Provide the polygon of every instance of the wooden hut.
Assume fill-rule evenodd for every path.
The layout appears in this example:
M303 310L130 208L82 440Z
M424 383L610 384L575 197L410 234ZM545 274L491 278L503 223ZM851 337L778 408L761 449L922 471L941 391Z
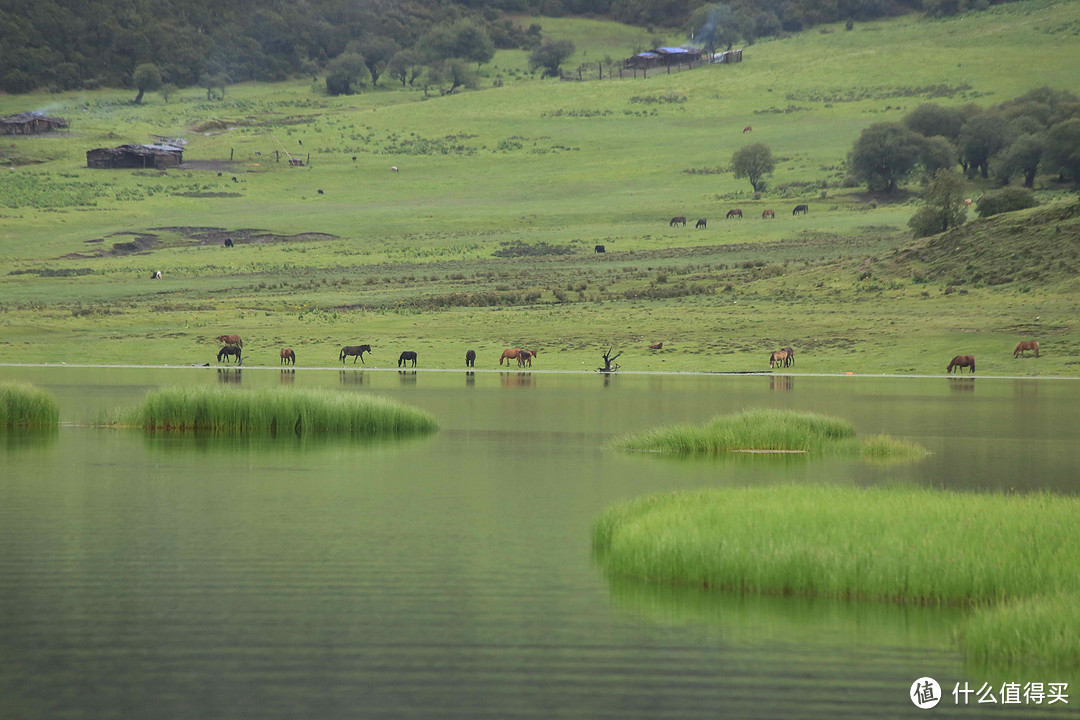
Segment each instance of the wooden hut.
M0 118L0 134L7 135L27 135L47 132L55 130L68 128L68 122L62 119L50 117L38 112L27 112Z
M624 61L624 67L631 68L652 68L696 63L701 61L702 51L694 48L672 47L658 47L646 52L639 53Z
M127 169L165 169L178 167L182 162L183 149L172 145L134 145L128 144L113 148L100 148L87 151L87 168L106 169L122 168Z

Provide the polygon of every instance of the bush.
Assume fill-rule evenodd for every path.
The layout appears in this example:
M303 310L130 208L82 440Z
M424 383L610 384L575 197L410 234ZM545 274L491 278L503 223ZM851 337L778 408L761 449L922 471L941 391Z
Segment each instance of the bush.
M1015 188L1009 187L983 196L976 204L976 213L983 218L1002 213L1024 209L1036 206L1038 203L1031 191L1023 188Z

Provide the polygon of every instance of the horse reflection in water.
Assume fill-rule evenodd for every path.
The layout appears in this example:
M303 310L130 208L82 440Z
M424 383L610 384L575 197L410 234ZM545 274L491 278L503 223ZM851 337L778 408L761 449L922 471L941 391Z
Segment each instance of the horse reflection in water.
M465 374L466 378L466 386L471 387L475 385L475 372L471 371L467 371Z
M951 376L948 380L950 390L953 391L966 392L975 390L975 377L963 377Z
M280 369L280 380L281 384L286 385L290 385L294 383L295 379L295 369L288 368L290 369Z
M241 383L241 376L242 370L238 368L218 368L218 379L219 383L228 384L237 384Z
M500 375L500 382L503 387L526 387L531 386L533 375L529 372L517 372L513 373L503 372Z
M769 376L770 384L770 390L774 391L789 392L793 390L793 378L788 375L777 376L771 375Z
M342 385L362 385L364 381L364 376L362 371L341 370L339 373L339 380Z
M417 371L413 370L399 370L399 378L402 385L415 385L417 380Z

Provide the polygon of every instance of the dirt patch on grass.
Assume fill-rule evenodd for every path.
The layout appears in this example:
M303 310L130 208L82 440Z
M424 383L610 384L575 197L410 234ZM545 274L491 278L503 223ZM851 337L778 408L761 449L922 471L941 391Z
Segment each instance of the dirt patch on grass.
M226 240L231 240L233 244L262 244L292 242L314 242L338 239L337 235L310 232L293 235L285 235L277 234L261 229L231 229L203 227L162 227L150 229L159 232L172 232L180 235L193 244L202 245L213 245L224 244Z

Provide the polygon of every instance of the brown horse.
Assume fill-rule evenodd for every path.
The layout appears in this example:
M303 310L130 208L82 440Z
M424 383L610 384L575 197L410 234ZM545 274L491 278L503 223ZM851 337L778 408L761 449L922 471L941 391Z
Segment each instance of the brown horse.
M518 355L517 359L519 368L527 365L531 367L533 355L531 351L525 350L521 350Z
M775 211L771 209L767 209L762 211L762 219L770 218L775 219Z
M218 341L226 345L234 345L242 348L243 344L241 338L237 335L222 335L217 338Z
M663 349L663 342L662 342L648 346L650 350L659 350Z
M1026 351L1033 350L1036 358L1040 357L1039 343L1036 341L1021 341L1016 347L1014 351L1014 360L1018 355L1026 357Z
M786 350L779 350L771 353L769 363L770 361L770 368L773 368L778 365L783 366L787 364L788 358L788 354Z
M747 126L742 130L743 134L749 133L752 132L752 126Z
M242 364L241 348L236 345L226 345L220 349L217 355L217 361L221 362L224 357L228 363L228 356L235 356L237 360L237 365Z
M280 352L280 364L290 364L295 365L296 359L294 351L290 348L283 348Z
M671 219L669 223L669 227L673 227L678 224L684 226L685 226L687 221L686 217L682 216L678 216Z
M951 373L955 371L954 369L959 368L969 367L973 375L975 372L975 360L973 356L969 355L959 355L954 357L947 367L947 373Z
M354 346L348 346L342 347L339 356L339 360L344 364L346 356L354 356L354 365L358 356L363 364L363 353L365 352L372 353L371 345L365 344L364 345Z
M734 217L741 219L743 218L743 214L741 209L733 209L728 211L726 215L726 219L730 219Z
M514 349L505 349L500 357L499 364L502 365L504 360L506 360L508 365L510 364L509 360L516 360L523 351L520 349L516 348ZM531 351L524 351L529 353L533 357L539 355L537 351L533 350Z

